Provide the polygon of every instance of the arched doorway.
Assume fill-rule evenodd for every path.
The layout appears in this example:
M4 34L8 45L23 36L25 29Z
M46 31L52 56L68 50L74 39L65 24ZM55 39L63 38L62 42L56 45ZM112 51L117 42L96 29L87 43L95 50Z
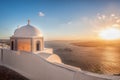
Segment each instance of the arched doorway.
M36 51L40 51L40 41L37 41L36 44Z
M14 41L11 41L11 50L14 50Z

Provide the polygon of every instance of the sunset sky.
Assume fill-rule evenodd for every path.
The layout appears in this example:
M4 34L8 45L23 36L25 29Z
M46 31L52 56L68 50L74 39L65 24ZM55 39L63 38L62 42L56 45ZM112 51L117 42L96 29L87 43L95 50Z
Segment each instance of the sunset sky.
M120 0L0 0L0 38L9 38L14 32L14 31L17 27L19 24L21 26L27 24L27 20L29 19L31 20L31 24L36 26L39 27L44 36L46 40L66 40L71 39L69 40L82 39L97 39L98 35L97 31L98 32L101 29L106 27L106 24L114 25L115 24L120 24L118 20L119 20L120 12ZM112 23L109 20L110 23L102 24L98 23L102 21L95 22L101 19L102 16L104 18L109 17L110 19L110 16L116 16L113 18L117 18L117 21ZM104 19L103 22L107 22L107 20L108 19Z

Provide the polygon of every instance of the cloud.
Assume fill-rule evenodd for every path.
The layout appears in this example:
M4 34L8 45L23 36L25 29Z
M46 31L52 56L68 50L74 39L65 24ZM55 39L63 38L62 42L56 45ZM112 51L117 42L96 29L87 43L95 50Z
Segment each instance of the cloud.
M39 16L42 17L46 15L42 12L39 12Z
M66 23L68 24L72 24L71 20L70 22Z
M111 14L112 17L116 16L114 15L116 14Z
M102 16L103 21L106 17L105 15L102 15Z

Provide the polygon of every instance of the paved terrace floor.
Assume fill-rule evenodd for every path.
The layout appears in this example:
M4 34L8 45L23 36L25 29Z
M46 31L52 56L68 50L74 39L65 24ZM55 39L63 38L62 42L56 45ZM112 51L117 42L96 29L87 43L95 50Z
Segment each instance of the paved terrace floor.
M0 66L0 80L30 80L28 79L16 72L10 69L3 66Z

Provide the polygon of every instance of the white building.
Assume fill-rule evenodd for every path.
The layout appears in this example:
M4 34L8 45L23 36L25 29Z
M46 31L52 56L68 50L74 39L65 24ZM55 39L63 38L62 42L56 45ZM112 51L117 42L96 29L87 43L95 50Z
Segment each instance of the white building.
M11 44L11 50L18 50L22 51L35 52L33 53L37 52L45 50L44 49L44 42L42 34L39 29L31 25L30 24L30 20L28 20L28 24L19 28L16 29L13 36L10 38L10 43L11 41L10 46Z

